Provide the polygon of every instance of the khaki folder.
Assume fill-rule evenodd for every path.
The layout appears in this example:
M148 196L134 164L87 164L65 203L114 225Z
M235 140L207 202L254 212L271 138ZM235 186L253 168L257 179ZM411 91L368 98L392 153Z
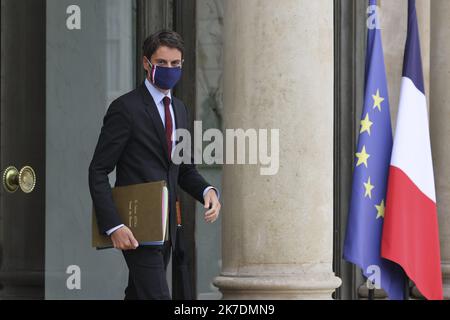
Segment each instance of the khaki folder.
M163 241L165 238L166 225L168 220L168 193L165 180L157 182L153 182L126 186L116 187L112 189L112 196L119 215L122 221L133 233L138 243L147 242ZM109 248L113 247L110 237L99 232L97 222L94 205L92 211L92 246L98 248Z

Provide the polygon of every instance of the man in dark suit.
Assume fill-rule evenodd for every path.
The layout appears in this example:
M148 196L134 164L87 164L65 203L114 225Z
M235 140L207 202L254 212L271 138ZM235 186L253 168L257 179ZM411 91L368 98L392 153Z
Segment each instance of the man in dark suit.
M184 50L182 38L175 32L164 30L150 36L145 40L143 48L144 53L143 66L147 73L146 79L140 87L120 97L111 104L104 118L103 125L93 158L89 168L89 187L96 211L99 231L111 236L115 248L122 250L129 270L129 282L125 292L125 299L171 299L166 279L166 271L172 247L176 242L176 211L177 185L203 204L206 210L205 221L213 223L218 217L221 206L218 199L218 191L207 183L198 172L192 161L188 163L176 164L171 160L175 144L176 129L188 129L188 111L183 102L172 96L171 90L181 77ZM138 243L130 230L120 219L113 201L108 175L116 167L116 186L121 186L165 180L169 190L169 235L162 245Z

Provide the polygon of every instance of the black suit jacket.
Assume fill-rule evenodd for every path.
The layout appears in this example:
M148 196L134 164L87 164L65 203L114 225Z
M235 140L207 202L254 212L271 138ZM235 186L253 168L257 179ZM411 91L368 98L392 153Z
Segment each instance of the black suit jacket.
M99 230L103 233L112 228L123 223L120 219L113 201L108 175L116 166L116 181L115 186L123 186L149 182L165 180L168 186L169 194L169 231L172 244L175 245L176 235L176 199L177 185L203 204L203 190L210 185L201 177L192 161L188 164L176 165L168 160L168 150L165 135L165 130L156 106L144 82L139 88L120 97L111 104L104 118L100 136L89 169L89 186L91 195L96 212ZM175 118L176 128L188 129L188 111L183 102L172 96L172 104Z

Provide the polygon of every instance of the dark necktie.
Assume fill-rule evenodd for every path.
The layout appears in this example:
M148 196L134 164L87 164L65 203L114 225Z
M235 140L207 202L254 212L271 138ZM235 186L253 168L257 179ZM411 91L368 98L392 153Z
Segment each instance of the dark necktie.
M165 131L167 146L168 147L169 161L171 160L172 146L172 139L171 141L173 128L172 121L172 117L170 111L170 103L171 101L169 97L163 97L163 102L165 110Z

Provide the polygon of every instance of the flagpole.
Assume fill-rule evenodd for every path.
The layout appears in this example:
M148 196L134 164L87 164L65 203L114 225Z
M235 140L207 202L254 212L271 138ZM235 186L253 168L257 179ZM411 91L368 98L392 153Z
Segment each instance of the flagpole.
M366 286L368 290L368 300L375 300L375 290L376 288L374 286L375 284L367 278L366 281Z
M375 300L375 289L369 289L368 296L368 300Z
M410 280L406 274L407 273L403 271L405 276L405 289L404 300L410 300Z

